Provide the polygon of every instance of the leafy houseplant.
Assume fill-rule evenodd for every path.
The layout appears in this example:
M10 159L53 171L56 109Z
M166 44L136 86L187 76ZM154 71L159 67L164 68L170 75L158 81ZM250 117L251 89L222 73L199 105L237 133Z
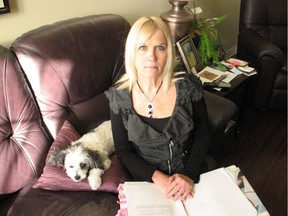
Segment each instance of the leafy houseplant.
M220 58L219 58L221 50L220 42L218 32L214 27L218 24L222 22L227 16L228 15L224 15L218 18L207 19L201 18L197 18L195 10L195 4L194 6L194 10L187 7L188 11L194 15L194 20L190 23L189 30L193 37L194 36L198 36L200 37L198 49L198 54L202 65L214 65L221 68L224 67L220 63Z

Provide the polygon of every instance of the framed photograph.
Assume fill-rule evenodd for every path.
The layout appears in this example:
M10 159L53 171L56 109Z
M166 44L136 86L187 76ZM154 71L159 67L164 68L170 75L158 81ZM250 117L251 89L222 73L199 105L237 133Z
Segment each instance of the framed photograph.
M9 1L7 0L0 0L0 14L7 13L9 13L10 12Z
M180 54L187 70L195 74L201 69L201 63L198 55L197 50L193 42L193 41L189 35L187 35L176 43L177 46Z

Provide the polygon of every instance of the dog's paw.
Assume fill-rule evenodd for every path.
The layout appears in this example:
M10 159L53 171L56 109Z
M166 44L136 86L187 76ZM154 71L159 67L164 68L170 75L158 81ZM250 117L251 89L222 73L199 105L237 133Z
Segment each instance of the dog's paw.
M89 184L92 190L97 190L101 185L102 184L101 177L103 175L104 171L100 169L92 169L92 171L91 169L89 173L88 180Z

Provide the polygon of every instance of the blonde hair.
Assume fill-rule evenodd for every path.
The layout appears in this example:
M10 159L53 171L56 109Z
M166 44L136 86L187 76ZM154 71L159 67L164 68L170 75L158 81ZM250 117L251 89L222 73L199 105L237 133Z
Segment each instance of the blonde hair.
M132 27L129 33L126 41L125 54L125 64L126 72L117 83L120 84L117 89L125 89L127 88L132 89L133 84L135 84L138 78L137 75L137 71L135 65L135 58L136 54L137 46L139 42L147 41L156 31L160 29L163 33L167 42L167 51L168 55L165 67L162 75L163 79L163 87L166 91L174 80L174 75L173 70L175 63L175 49L172 40L170 31L168 27L161 18L152 16L151 18L146 17L142 17L137 20Z

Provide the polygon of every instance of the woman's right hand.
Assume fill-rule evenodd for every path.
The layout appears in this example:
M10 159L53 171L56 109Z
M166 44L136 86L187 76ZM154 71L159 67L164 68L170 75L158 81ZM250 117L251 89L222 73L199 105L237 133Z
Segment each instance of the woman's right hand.
M152 181L157 185L155 186L159 187L165 194L168 189L169 184L169 180L170 176L163 173L163 172L157 170L153 173L152 177Z
M175 201L179 199L180 199L183 201L184 201L188 198L189 198L193 197L193 193L194 181L188 177L182 174L173 174L169 179L169 185L167 193L167 197L170 199L172 199Z
M175 201L179 199L183 200L184 201L188 198L189 198L193 197L193 193L194 181L192 180L186 176L181 174L175 174L171 176L165 174L160 171L156 170L153 174L152 176L152 180L157 187L159 188L166 194L167 198L171 199Z

